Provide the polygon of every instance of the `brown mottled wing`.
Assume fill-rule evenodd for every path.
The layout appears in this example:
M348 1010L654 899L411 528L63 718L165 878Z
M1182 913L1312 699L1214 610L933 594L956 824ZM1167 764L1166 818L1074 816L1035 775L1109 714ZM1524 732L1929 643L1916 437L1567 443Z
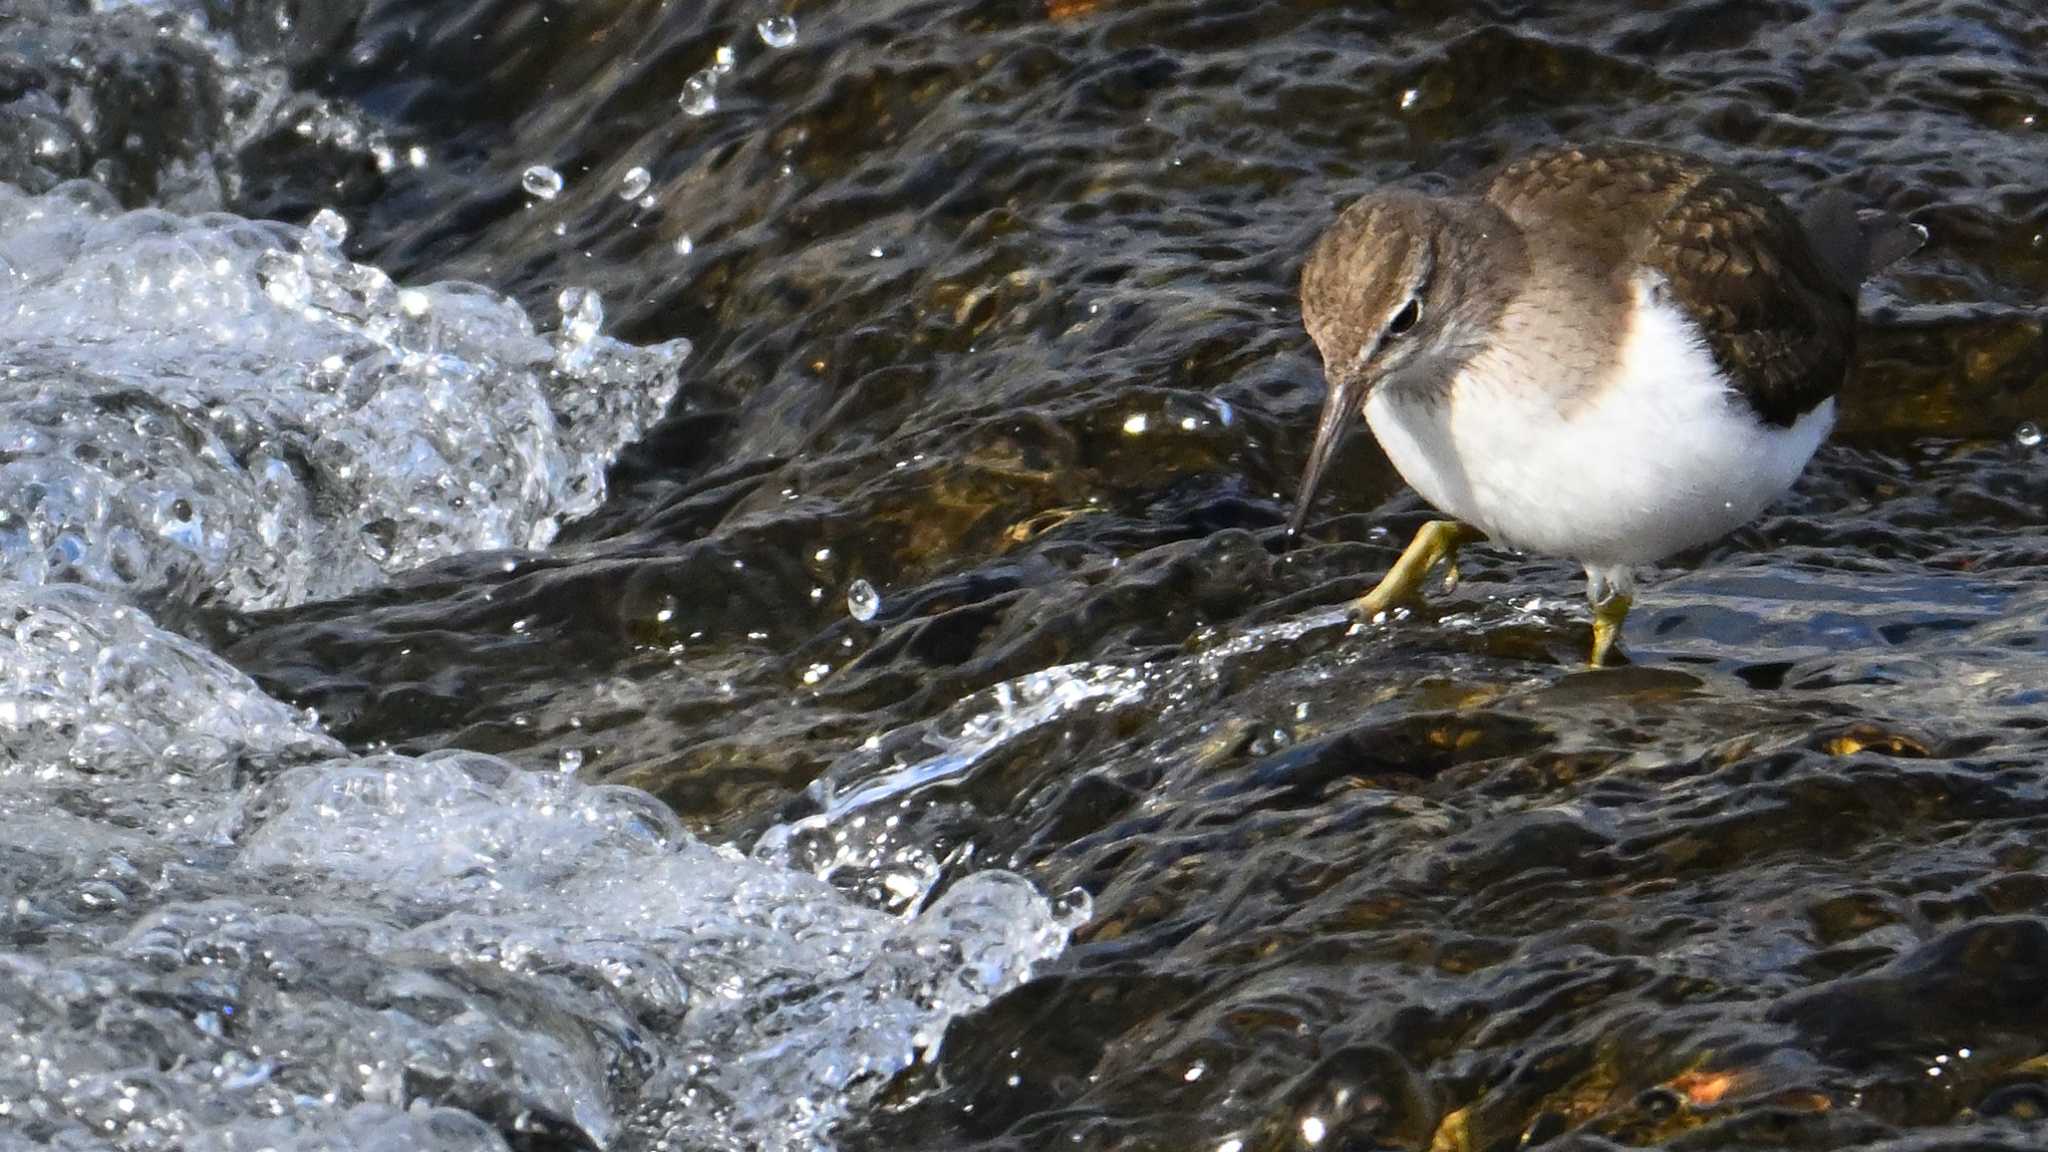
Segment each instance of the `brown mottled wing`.
M1546 151L1508 165L1494 180L1487 195L1514 215L1572 216L1579 239L1617 267L1646 266L1663 276L1671 299L1695 321L1720 366L1761 420L1786 426L1839 390L1853 352L1855 299L1824 271L1798 218L1777 197L1755 182L1682 153L1629 145Z
M1856 302L1821 266L1798 219L1773 195L1743 178L1716 172L1689 191L1655 227L1643 259L1664 275L1677 302L1699 325L1717 359L1758 414L1771 424L1788 425L1839 390L1852 357Z

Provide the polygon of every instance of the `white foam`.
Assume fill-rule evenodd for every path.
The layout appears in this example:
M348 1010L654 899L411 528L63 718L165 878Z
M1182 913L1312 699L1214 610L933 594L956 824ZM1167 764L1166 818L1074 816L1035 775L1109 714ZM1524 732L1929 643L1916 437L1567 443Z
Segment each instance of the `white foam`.
M495 1147L493 1128L564 1126L604 1144L631 1133L685 1148L805 1149L939 1036L946 1020L1011 987L1063 946L1071 925L1022 879L999 871L966 876L919 914L903 918L849 899L826 882L692 838L658 800L635 789L586 785L477 754L351 756L222 662L95 591L0 583L0 891L9 896L0 947L0 1131L136 1145L186 1136L223 1147L388 1141L390 1146ZM456 1106L487 1124L418 1105Z
M217 214L188 217L157 211L118 212L96 186L76 182L39 197L0 187L0 456L0 575L34 583L77 581L140 598L205 591L248 609L344 594L435 559L477 549L545 547L564 520L593 509L604 496L604 470L618 450L658 417L675 393L686 341L639 349L594 334L602 310L588 293L577 296L563 334L544 339L512 301L461 282L402 289L380 271L340 256L338 217L305 229Z

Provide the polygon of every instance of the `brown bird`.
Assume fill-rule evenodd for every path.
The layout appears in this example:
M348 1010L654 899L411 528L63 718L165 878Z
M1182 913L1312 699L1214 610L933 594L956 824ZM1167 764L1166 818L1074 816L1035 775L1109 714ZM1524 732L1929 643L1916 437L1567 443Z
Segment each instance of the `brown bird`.
M1304 325L1322 354L1328 390L1292 522L1298 532L1324 470L1361 414L1398 471L1445 519L1427 523L1378 586L1354 606L1368 620L1415 596L1432 568L1482 537L1512 548L1573 559L1586 567L1594 618L1593 665L1608 659L1634 595L1634 569L1719 537L1752 519L1793 484L1835 421L1835 397L1852 357L1858 286L1867 276L1918 248L1926 231L1880 213L1859 213L1847 194L1824 193L1799 217L1760 184L1691 155L1640 145L1617 144L1543 151L1506 165L1466 196L1440 197L1388 190L1352 202L1320 239L1302 273Z

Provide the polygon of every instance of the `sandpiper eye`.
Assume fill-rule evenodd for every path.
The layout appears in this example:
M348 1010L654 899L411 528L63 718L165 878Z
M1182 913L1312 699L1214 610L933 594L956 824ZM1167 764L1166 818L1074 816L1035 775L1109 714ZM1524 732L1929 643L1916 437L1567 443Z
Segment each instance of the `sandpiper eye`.
M1398 337L1412 330L1420 320L1421 306L1419 296L1409 300L1404 307L1395 314L1388 323L1387 330L1388 335Z

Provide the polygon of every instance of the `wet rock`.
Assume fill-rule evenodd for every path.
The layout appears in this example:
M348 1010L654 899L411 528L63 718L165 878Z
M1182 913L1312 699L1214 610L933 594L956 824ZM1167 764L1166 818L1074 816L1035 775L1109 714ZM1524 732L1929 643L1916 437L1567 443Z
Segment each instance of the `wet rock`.
M1982 1044L1997 1034L2031 1035L2048 1024L2048 1005L2037 994L2039 974L2048 963L2048 925L2037 918L1986 919L1951 930L1909 951L1872 973L1839 979L1786 998L1772 1008L1772 1018L1795 1025L1844 1063L1863 1064L1907 1048L1924 1052L1928 1047Z

